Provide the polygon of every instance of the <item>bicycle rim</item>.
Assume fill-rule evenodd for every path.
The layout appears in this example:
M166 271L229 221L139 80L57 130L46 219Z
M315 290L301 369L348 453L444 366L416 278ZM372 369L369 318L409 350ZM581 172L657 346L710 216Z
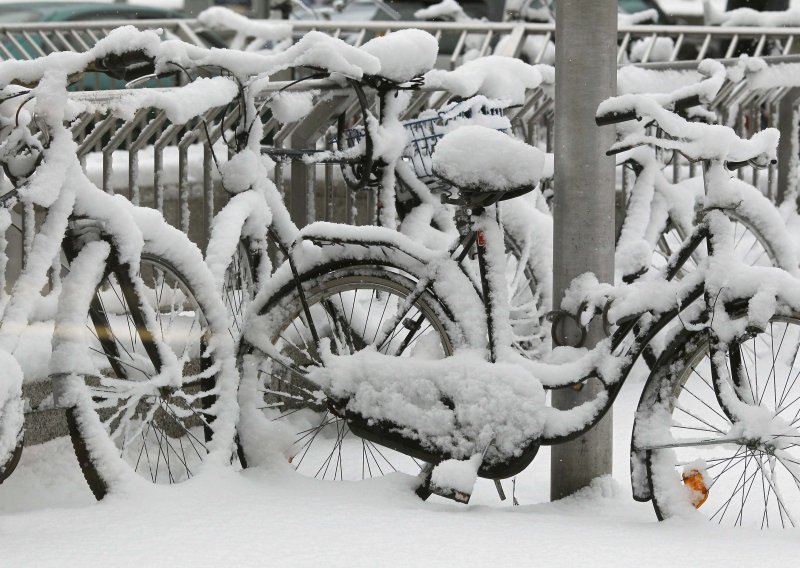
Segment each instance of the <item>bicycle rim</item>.
M787 528L800 525L800 382L797 370L797 355L800 348L800 319L793 317L775 317L764 332L734 343L724 355L728 373L714 374L707 341L699 342L684 358L661 402L670 414L669 440L661 449L650 451L648 467L653 493L653 504L660 519L696 509L709 520L722 525ZM744 377L736 389L739 398L766 418L764 429L754 429L751 425L742 435L718 400L714 376L737 376Z
M188 480L205 458L212 433L212 417L206 412L214 403L215 379L202 373L211 362L202 356L209 330L202 308L185 278L168 260L143 252L139 272L143 285L143 296L136 293L137 302L129 302L122 290L120 279L112 272L105 277L98 287L93 306L99 306L103 317L87 320L90 337L90 349L98 374L84 377L92 403L91 416L74 416L71 435L86 477L96 497L101 499L108 489L108 480L103 479L102 470L85 449L91 446L78 425L84 420L98 418L124 461L134 470L152 483L171 484ZM166 385L159 379L157 366L148 350L155 341L167 347L177 356L182 368L181 386ZM145 301L152 308L155 316L154 329L143 329L134 322ZM83 407L76 407L73 412L84 412Z
M298 473L318 479L353 480L385 475L396 470L418 475L424 463L352 435L344 420L332 412L319 388L306 377L308 367L320 363L305 314L295 288L266 304L267 314L271 306L282 311L279 316L270 316L276 323L271 328L272 342L284 358L283 362L262 356L258 366L258 398L267 417L287 431L287 458ZM343 354L359 350L373 344L382 327L395 313L402 301L415 288L410 280L398 274L377 268L362 268L336 270L304 283L303 287L315 327L321 339L329 339L334 349ZM443 357L452 354L452 345L442 322L443 310L430 295L424 294L389 335L389 340L384 346L374 346L381 352L401 357ZM421 322L413 331L414 322Z
M777 266L777 256L772 246L769 242L748 219L733 211L726 210L725 214L733 224L733 247L735 256L744 263L751 266ZM664 267L673 253L677 251L687 236L684 231L669 220L668 225L661 235L654 250L652 265L658 269ZM675 278L681 278L695 269L700 260L707 255L704 242L692 255L678 272Z

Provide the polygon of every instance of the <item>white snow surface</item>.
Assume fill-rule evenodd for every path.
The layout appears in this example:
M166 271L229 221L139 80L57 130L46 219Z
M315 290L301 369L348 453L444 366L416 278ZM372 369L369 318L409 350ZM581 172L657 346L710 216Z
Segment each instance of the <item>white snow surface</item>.
M457 128L444 136L438 144L432 160L434 172L457 185L475 190L494 191L502 191L537 185L543 171L545 158L544 153L540 150L493 129L475 125Z
M435 38L430 33L418 29L410 28L393 32L373 39L364 44L361 49L374 56L381 62L380 75L397 83L402 83L424 74L432 69L435 65L439 46Z
M479 479L469 506L433 497L423 503L413 493L414 478L398 473L373 481L336 483L310 480L292 472L288 464L242 471L221 470L173 487L144 487L133 493L114 495L96 504L81 476L68 437L25 449L18 471L0 487L0 531L4 565L19 567L128 567L189 565L200 568L226 566L263 566L266 559L299 567L451 566L484 567L489 565L522 566L534 563L556 567L586 565L589 553L591 567L638 568L644 561L655 567L693 566L700 562L716 566L760 565L767 550L770 564L791 565L796 559L800 530L768 531L723 528L694 520L676 519L659 524L649 503L637 503L631 499L628 468L631 423L642 385L641 376L625 386L614 408L614 476L600 479L574 497L549 504L549 448L542 448L531 466L514 480L519 507L511 506L512 480L502 481L509 500L500 503L492 483ZM564 547L564 539L573 535L580 526L580 546Z
M425 74L425 84L430 87L443 89L462 97L468 97L478 94L497 99L510 99L512 104L520 104L524 102L526 90L535 88L544 83L553 85L555 78L553 66L545 65L530 65L517 58L496 55L483 57L466 62L452 71L436 69Z

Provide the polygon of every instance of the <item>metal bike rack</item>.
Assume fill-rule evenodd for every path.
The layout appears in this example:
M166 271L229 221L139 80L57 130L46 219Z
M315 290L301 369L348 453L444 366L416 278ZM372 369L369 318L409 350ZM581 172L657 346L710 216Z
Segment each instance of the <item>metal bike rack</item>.
M202 247L206 242L214 214L226 201L215 179L212 146L236 117L236 111L218 109L206 112L210 144L202 120L194 119L185 125L172 124L161 111L141 110L130 121L94 113L81 114L71 125L84 166L93 170L104 190L122 192L135 203L156 207ZM777 126L781 131L780 161L765 174L743 169L740 174L761 185L765 193L778 203L795 193L791 184L797 160L792 149L797 135L794 118L800 89L755 90L744 81L726 83L711 106L726 124L747 135L764 126ZM300 225L318 219L352 223L369 223L374 219L375 199L371 191L354 195L343 185L338 167L295 164L288 168L278 163L274 180L290 202L293 216ZM0 57L34 58L57 46L82 51L116 26L133 23L148 28L161 28L185 40L202 45L200 24L194 20L155 20L141 21L0 25ZM620 28L620 59L635 41L668 37L679 47L687 42L707 47L697 55L706 53L717 41L755 42L757 52L780 41L784 54L792 50L800 29L715 28L663 26L636 26ZM469 44L487 48L502 39L502 54L519 55L527 38L537 34L543 39L551 39L554 29L551 24L413 22L413 26L428 30L443 41L456 38L456 48L443 65L455 64ZM282 127L272 118L265 126L278 147L326 148L332 133L326 129L343 109L357 123L357 105L345 97L334 102L321 100L302 121ZM531 90L522 106L509 113L516 130L529 143L551 152L555 106L548 87ZM406 22L311 22L291 22L297 35L316 28L359 43L377 34L411 26ZM437 108L449 99L446 93L422 90L414 92L407 119L428 108ZM688 70L697 68L694 61L637 64L651 69ZM318 81L293 85L292 90L330 91L335 85ZM120 91L102 90L77 95L100 102L119 96ZM764 58L770 66L800 61L798 54ZM675 159L674 180L695 169ZM316 207L315 194L324 194L323 207ZM275 81L268 89L275 90L287 84ZM142 162L151 152L153 165ZM646 61L653 50L645 50L642 59ZM734 65L739 59L729 59L723 63ZM219 125L224 114L226 127ZM18 258L24 258L24 245Z

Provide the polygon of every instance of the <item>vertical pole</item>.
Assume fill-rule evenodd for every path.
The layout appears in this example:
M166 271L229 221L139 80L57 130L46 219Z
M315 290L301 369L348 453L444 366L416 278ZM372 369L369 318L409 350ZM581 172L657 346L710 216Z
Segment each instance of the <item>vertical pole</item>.
M555 161L554 230L554 302L559 302L573 278L586 272L593 272L601 282L613 282L615 215L615 182L614 159L605 156L605 151L613 142L613 129L596 127L594 117L598 104L616 92L617 4L616 0L559 0L556 12ZM612 422L610 413L591 431L574 441L551 447L551 499L560 499L589 484L593 478L612 472ZM552 403L555 408L568 409L593 398L600 387L590 382L579 391L569 388L553 392ZM589 331L586 346L591 347L604 336L600 323L596 322Z
M782 204L785 198L794 194L794 187L789 188L792 178L792 170L796 167L798 143L796 139L797 131L796 105L800 95L800 88L792 88L785 92L778 105L778 126L780 133L778 152L778 163L777 196L775 201L777 205Z

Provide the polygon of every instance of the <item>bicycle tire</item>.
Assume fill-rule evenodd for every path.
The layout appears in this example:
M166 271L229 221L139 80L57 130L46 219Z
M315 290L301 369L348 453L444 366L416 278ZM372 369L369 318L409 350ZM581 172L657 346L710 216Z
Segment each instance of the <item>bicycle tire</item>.
M507 231L504 236L506 256L506 280L508 284L509 320L511 327L513 347L522 354L531 359L537 358L547 346L550 332L546 316L549 306L546 300L550 296L540 289L541 283L535 268L530 261L530 255L524 254L524 248Z
M712 367L712 361L726 361L726 366L731 369L732 355L740 352L750 343L765 346L760 356L755 349L751 363L762 361L762 366L752 364L747 368L749 383L754 380L758 396L746 400L741 389L735 391L751 410L757 406L774 420L788 409L795 423L800 420L800 387L792 370L796 361L793 355L800 344L800 315L774 316L766 330L753 336L745 336L724 347L716 347L712 356L707 332L681 332L662 356L642 396L637 416L649 416L649 422L635 426L634 449L647 446L645 464L654 509L659 520L696 513L720 524L751 525L762 527L796 525L800 520L800 481L795 462L800 463L800 451L796 436L785 434L773 436L772 430L758 438L742 435L729 442L733 421L723 407L719 382L724 375ZM784 377L783 387L779 387L779 376ZM773 388L775 393L774 404L770 401ZM711 444L708 440L727 440Z
M102 427L129 467L153 483L178 483L190 478L208 454L208 446L216 434L212 409L218 401L217 373L205 376L202 371L216 367L218 360L215 353L206 351L209 331L203 304L198 298L190 279L167 257L144 250L138 272L145 287L122 290L127 286L115 270L107 270L95 293L87 323L94 341L89 345L102 374L98 376L84 376L88 404L77 404L66 409L71 440L83 474L97 500L106 496L114 482L102 451L95 451L97 426ZM155 385L146 389L141 388L142 383L154 380L158 367L152 351L157 347L171 349L182 361L184 382L180 387ZM156 317L154 331L141 324L141 307L146 302L152 307Z
M23 450L23 440L21 438L7 460L0 469L0 484L1 484L12 475L16 468L19 464Z
M776 247L757 229L758 223L744 212L727 209L724 214L733 222L734 252L741 261L751 266L775 266L785 268L779 260L780 256L776 251ZM656 243L653 253L652 266L657 269L665 266L669 258L681 245L688 236L688 232L677 223L669 218ZM677 280L682 278L696 267L698 262L706 255L704 244L699 249L695 251L676 275Z
M228 265L225 272L221 295L224 304L228 315L228 327L230 336L234 342L238 341L244 326L244 319L248 306L255 296L257 289L253 259L246 241L241 239Z
M19 463L23 449L25 428L24 419L24 403L22 395L23 372L12 355L6 352L0 352L0 365L3 369L3 390L0 402L0 485L14 472Z
M292 281L266 299L259 313L265 321L259 332L269 339L277 350L291 359L291 366L280 363L244 340L240 354L245 366L255 370L244 371L240 389L243 408L249 404L261 408L271 430L263 433L283 436L282 454L299 473L315 478L356 479L383 475L391 470L419 474L424 463L359 438L347 437L349 430L344 420L332 413L313 385L304 376L304 363L314 363L315 355L305 339L308 328L296 284ZM316 268L299 276L312 318L328 325L319 333L354 351L367 346L370 333L389 317L387 309L393 299L401 300L414 290L414 280L398 269L355 260L344 263L340 261ZM432 349L426 356L444 356L452 354L453 346L449 330L455 324L442 301L426 291L414 305L414 311L401 320L406 323L421 313L432 330L429 335L421 323L413 333L409 346L421 338L431 344L416 343L415 348ZM239 432L246 463L252 455L263 451L247 432ZM369 314L381 312L380 320L373 324ZM365 300L369 294L369 304L364 315ZM287 412L273 410L278 407L289 408ZM292 342L299 337L302 346ZM397 458L406 463L394 463ZM350 319L340 320L341 314Z

